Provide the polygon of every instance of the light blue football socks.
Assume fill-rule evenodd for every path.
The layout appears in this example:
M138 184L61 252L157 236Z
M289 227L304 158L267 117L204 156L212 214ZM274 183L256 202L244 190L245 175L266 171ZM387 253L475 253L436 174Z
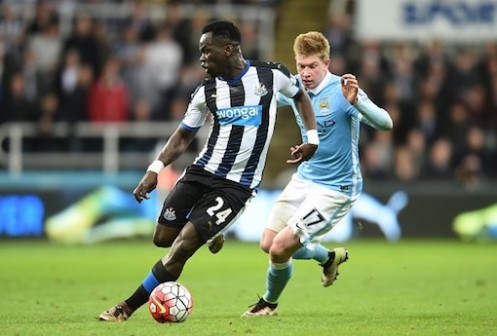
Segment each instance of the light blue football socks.
M267 273L266 286L266 291L262 298L269 303L277 303L278 300L285 287L292 275L293 267L291 258L288 262L284 263L270 263Z
M309 245L303 246L296 251L293 255L293 259L304 260L313 259L317 261L321 264L327 261L328 257L328 249L323 246L324 245L318 244L313 245Z

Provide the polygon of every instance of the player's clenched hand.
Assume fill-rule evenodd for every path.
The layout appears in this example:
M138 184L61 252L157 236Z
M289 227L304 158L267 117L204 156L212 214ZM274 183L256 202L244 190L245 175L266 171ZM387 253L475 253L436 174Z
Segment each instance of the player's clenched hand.
M148 171L147 171L133 192L135 198L140 204L143 199L149 199L149 193L155 189L157 185L157 180L158 174L154 172Z
M341 77L341 86L342 92L344 96L351 104L355 104L357 102L358 98L359 85L357 80L355 76L351 74L346 74Z
M309 160L314 154L318 147L319 146L315 144L305 143L304 144L292 146L290 149L291 154L294 158L295 159L290 159L286 161L287 163L292 164L297 164L301 162Z

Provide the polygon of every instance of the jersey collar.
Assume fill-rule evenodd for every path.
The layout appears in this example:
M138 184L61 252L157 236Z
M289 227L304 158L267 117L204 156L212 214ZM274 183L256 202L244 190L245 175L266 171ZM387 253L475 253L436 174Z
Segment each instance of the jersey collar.
M241 80L242 77L246 74L249 69L251 65L250 60L245 60L246 62L246 66L242 72L241 72L239 76L233 79L230 79L228 80L221 77L221 79L225 80L228 84L232 84L237 82Z

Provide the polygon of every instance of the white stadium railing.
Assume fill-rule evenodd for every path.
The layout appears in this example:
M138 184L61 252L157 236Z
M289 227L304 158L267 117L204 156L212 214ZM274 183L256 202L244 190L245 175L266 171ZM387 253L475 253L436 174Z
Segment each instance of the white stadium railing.
M148 151L136 151L126 150L119 145L122 139L137 139L153 139L157 140L157 146L161 147L178 126L178 122L147 122L105 123L99 124L84 122L71 124L60 122L54 124L49 136L50 139L57 139L70 141L74 139L82 140L89 139L102 139L102 150L92 152L88 151L26 151L23 147L24 140L28 139L33 142L47 138L42 136L36 123L8 123L0 125L0 168L4 168L11 174L19 174L24 170L77 169L97 169L109 174L114 174L125 169L143 169L155 156L159 148ZM190 163L197 152L186 152L175 164L182 168ZM197 134L198 142L201 146L205 142L209 129L207 124Z

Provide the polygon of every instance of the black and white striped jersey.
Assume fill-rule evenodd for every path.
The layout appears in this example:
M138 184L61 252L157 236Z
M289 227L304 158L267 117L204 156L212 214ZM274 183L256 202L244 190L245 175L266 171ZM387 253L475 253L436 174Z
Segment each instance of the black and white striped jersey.
M213 117L209 136L205 145L195 160L193 164L202 168L216 175L239 183L252 189L256 188L260 184L266 160L267 153L275 125L277 105L276 96L278 92L288 97L294 97L300 90L298 82L292 77L284 65L270 62L251 62L247 61L247 65L240 77L233 80L225 80L221 78L207 79L194 92L186 113L181 123L183 127L193 130L200 128L205 122L209 111Z

